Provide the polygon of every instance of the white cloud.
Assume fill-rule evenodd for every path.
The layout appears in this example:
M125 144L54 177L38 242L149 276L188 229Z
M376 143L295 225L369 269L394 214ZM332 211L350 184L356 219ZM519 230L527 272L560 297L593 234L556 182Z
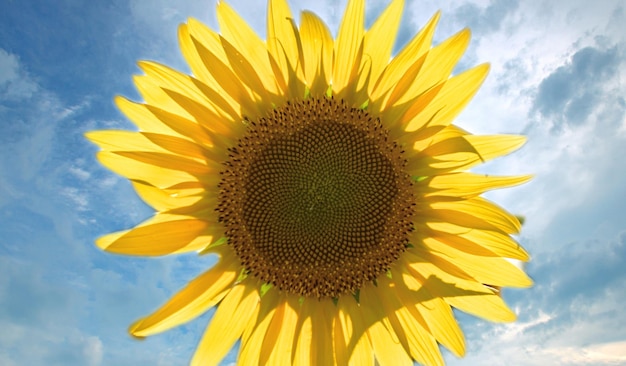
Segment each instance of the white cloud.
M83 352L88 362L88 366L98 366L102 364L103 354L103 343L99 338L94 336L89 336L85 341Z
M134 19L142 25L147 26L149 31L162 34L165 30L163 26L165 24L175 25L186 20L185 19L191 16L204 20L208 20L214 13L215 2L197 1L175 1L159 0L155 1L135 0L130 1L130 9Z
M78 166L73 166L68 169L70 173L78 178L79 180L84 181L90 178L91 174L91 173Z
M549 322L553 317L540 311L539 315L534 319L530 320L526 322L520 321L500 326L496 328L495 332L498 338L502 341L510 342L516 340L520 335L536 326Z
M88 197L86 192L81 192L78 188L72 187L66 187L61 190L60 194L71 201L71 204L78 212L87 210L89 203Z
M25 70L20 67L19 60L17 56L6 51L0 48L0 99L7 99L11 100L24 98L28 98L39 89L37 83L30 78Z
M18 70L19 66L16 56L8 53L4 50L0 48L0 85L10 82L18 78Z

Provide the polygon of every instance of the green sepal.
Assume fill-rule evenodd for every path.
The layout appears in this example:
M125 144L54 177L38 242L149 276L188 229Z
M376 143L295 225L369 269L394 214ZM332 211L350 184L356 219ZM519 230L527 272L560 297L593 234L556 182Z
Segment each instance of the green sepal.
M517 218L521 225L524 225L526 218L525 220L525 216L521 215L515 215L516 219Z
M239 283L243 281L248 276L249 272L244 268L242 268L236 280L236 283Z
M377 280L375 279L373 279L372 282L375 287L379 286L378 285Z
M204 255L212 251L212 249L216 248L227 243L228 242L228 238L226 237L222 237L217 240L211 243L203 249L198 252L199 255Z
M411 243L407 243L406 246L408 248L415 248L415 246Z
M357 289L352 295L355 299L358 305L359 303L360 305L360 289Z
M429 177L427 176L413 176L411 177L413 181L417 183L425 180Z
M273 284L269 283L265 283L261 285L260 294L262 298L273 286Z
M298 302L300 306L302 306L305 300L305 297L304 296L300 296L298 299Z
M386 272L386 276L387 278L392 279L392 273L389 268Z
M333 303L336 307L338 304L338 299L337 297L333 297L332 300Z
M228 238L224 236L211 243L208 247L209 248L213 248L218 247L227 243L228 242Z
M333 94L332 85L329 85L328 89L326 91L326 93L325 93L328 98L331 98Z
M359 108L359 109L364 110L366 110L368 106L370 101L369 100L369 99L365 101Z

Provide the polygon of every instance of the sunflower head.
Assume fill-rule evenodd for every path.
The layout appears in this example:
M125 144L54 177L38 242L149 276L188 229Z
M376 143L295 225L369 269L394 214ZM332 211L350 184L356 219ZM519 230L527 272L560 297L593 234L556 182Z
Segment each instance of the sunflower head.
M145 74L134 79L145 102L116 98L117 105L137 126L140 131L94 131L86 136L102 148L97 157L106 166L131 180L140 197L153 207L157 214L132 229L98 238L97 246L114 253L156 256L188 252L213 253L220 259L155 312L131 325L130 333L141 338L191 320L213 306L218 308L191 362L196 365L217 364L237 340L241 340L238 360L243 364L410 364L414 361L433 366L443 363L438 343L460 357L465 351L463 336L452 314L452 307L495 321L512 321L515 317L498 295L500 287L529 287L532 281L508 259L529 260L529 256L511 235L520 231L519 219L480 195L486 191L522 183L528 176L489 176L467 172L473 166L515 150L525 142L522 136L495 135L475 136L451 123L474 95L488 72L485 64L452 76L452 71L469 43L469 30L463 30L431 48L438 13L393 58L391 52L405 2L393 0L371 27L364 30L364 0L350 0L336 38L315 14L304 11L297 24L285 0L269 0L266 41L261 39L224 1L217 5L219 33L192 19L178 29L181 48L193 74L189 76L154 62L139 63Z
M364 283L373 281L395 262L408 245L408 234L412 229L412 218L414 203L411 180L404 167L406 163L400 146L390 139L380 120L369 115L365 110L348 106L345 102L322 96L291 102L270 112L268 117L248 122L247 132L230 152L219 186L219 218L226 228L226 237L247 271L262 281L272 284L284 292L309 297L336 297L357 292Z

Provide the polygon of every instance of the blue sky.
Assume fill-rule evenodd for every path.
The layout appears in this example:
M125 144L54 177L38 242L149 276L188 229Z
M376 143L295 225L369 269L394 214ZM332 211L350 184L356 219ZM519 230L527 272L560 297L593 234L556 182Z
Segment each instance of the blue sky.
M211 314L164 334L139 342L127 336L126 327L135 319L150 312L184 284L212 264L212 259L193 255L154 259L124 257L99 252L92 243L98 235L131 227L153 212L136 197L128 182L102 168L93 157L96 149L81 136L87 130L133 127L115 108L111 100L116 93L138 99L130 77L139 71L134 62L140 59L156 60L181 70L188 70L177 47L176 28L191 15L215 27L215 0L118 0L91 2L76 0L3 0L0 15L0 365L186 365ZM492 71L484 86L456 123L475 133L524 133L530 142L517 153L477 169L489 173L533 173L537 177L525 186L491 193L488 197L527 219L520 239L534 257L526 268L537 284L530 290L506 290L503 295L519 315L518 323L493 324L459 313L459 318L467 339L467 356L462 361L445 352L449 365L626 365L626 197L626 31L626 2L620 1L553 0L549 1L488 0L408 1L399 39L401 45L439 8L443 13L435 41L440 41L463 27L470 26L474 38L458 70L483 62L492 62ZM312 9L336 31L346 1L297 1L290 1L293 10ZM260 34L264 35L264 1L230 1ZM379 13L388 1L368 0L368 22Z

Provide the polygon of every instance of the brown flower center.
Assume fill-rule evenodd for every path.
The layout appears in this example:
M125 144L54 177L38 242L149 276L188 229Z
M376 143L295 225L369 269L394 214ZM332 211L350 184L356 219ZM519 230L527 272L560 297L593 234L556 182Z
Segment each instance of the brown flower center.
M275 109L268 117L250 123L247 132L230 152L230 158L222 175L219 199L220 220L225 225L228 241L249 273L287 292L309 297L335 297L347 293L354 293L366 282L374 280L390 266L407 247L407 234L412 228L411 220L414 198L411 192L411 180L404 170L405 161L399 146L389 140L379 120L373 118L366 112L330 98L310 98Z

